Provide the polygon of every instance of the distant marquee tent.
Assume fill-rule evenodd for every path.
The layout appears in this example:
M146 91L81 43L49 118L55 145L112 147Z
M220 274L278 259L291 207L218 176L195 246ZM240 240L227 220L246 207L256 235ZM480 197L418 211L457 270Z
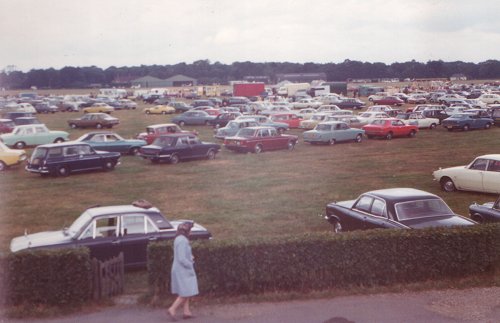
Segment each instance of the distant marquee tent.
M134 87L148 88L167 87L173 87L182 86L186 85L193 86L197 85L197 80L183 75L176 75L166 79L161 79L151 76L146 76L132 80L130 84Z

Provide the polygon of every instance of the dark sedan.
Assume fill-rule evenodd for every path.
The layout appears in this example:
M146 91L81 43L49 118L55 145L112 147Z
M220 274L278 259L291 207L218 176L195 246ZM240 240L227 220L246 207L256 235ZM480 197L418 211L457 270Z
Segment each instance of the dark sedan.
M495 202L489 202L482 204L473 203L469 207L469 213L472 219L480 223L500 222L500 195Z
M186 112L185 112L180 115L174 117L171 121L176 124L177 124L182 127L182 126L187 125L207 125L216 117L210 115L206 112L204 111L194 110L190 110Z
M465 113L455 114L447 118L442 121L442 126L448 130L448 131L452 131L456 129L460 129L464 131L467 131L471 129L490 129L494 122L492 118L487 117L483 117L476 115Z
M145 201L138 201L130 205L107 206L89 208L78 217L69 228L58 231L43 232L16 237L11 241L10 250L14 252L26 249L81 247L89 247L91 256L102 261L114 257L123 251L125 267L145 266L147 262L147 246L150 241L170 240L175 238L177 226L185 220L168 221L158 209ZM195 222L189 238L194 239L208 239L212 236L205 228Z
M332 224L334 232L386 228L413 229L444 226L460 226L477 224L476 222L454 213L440 197L427 192L410 188L393 188L367 192L361 195L355 200L329 203L326 207L325 219Z
M203 142L194 134L179 133L179 134L162 135L155 139L152 145L143 146L139 151L139 155L144 158L149 160L154 163L157 163L161 161L167 161L172 164L176 164L181 160L185 160L201 158L205 158L210 160L215 158L216 154L220 151L221 146L215 143Z
M69 141L68 142L42 145L36 147L27 163L26 170L33 173L37 173L42 175L67 176L73 172L79 172L93 170L113 170L119 162L120 157L120 153L113 152L97 151L93 149L90 145L86 143Z
M136 155L141 147L147 144L145 140L135 139L124 139L119 135L113 132L103 131L99 132L91 132L84 135L77 139L76 141L85 142L92 146L94 149L106 151L118 152L122 154L127 154Z

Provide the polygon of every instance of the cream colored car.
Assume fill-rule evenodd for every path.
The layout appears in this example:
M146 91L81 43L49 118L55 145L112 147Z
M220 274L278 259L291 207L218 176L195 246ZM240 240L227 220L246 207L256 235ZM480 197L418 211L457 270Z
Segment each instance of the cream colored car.
M433 172L434 179L440 183L442 189L447 192L458 190L474 191L479 192L500 194L500 154L481 155L468 165L440 169Z
M156 105L156 106L145 108L144 111L145 114L171 114L175 113L175 108L171 106L163 105Z
M16 165L26 160L26 153L23 149L16 150L8 148L4 143L0 141L0 171L4 171L6 168L11 166Z

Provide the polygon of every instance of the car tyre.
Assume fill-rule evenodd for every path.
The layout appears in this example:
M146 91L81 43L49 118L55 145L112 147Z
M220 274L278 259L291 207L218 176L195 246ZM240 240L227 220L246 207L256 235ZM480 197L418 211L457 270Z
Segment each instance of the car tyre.
M185 127L185 122L183 121L179 121L179 126L183 127L184 125Z
M104 126L100 123L97 123L96 126L97 129L102 129L103 127Z
M429 127L430 130L434 129L438 126L434 123L432 123Z
M254 149L254 153L258 154L262 152L262 146L261 144L257 144Z
M386 134L385 139L387 140L391 140L393 138L393 134L394 133L390 132Z
M132 147L131 149L130 147L129 154L135 156L139 155L139 147Z
M470 129L469 125L465 124L467 125L464 125L462 129L464 130L462 131L468 131Z
M486 129L490 129L491 128L491 124L490 123L486 123L484 128Z
M177 164L179 162L179 158L177 154L173 154L170 158L170 163L173 164Z
M292 150L293 150L295 146L295 142L293 141L289 141L287 145L287 149L291 151Z
M208 160L212 160L215 159L216 155L216 154L215 150L211 149L207 152L207 158Z
M358 134L355 139L354 141L357 143L361 143L362 141L362 137L364 137L360 134Z
M106 162L105 160L104 169L107 171L113 170L115 168L116 164L115 162L111 160L107 160Z
M147 111L146 109L145 114L149 115L151 113L148 109Z
M73 123L71 123L70 126L70 128L75 129L77 128L77 125Z
M411 130L408 136L411 138L414 138L416 135L416 131L415 130Z
M0 161L0 171L2 171L6 170L7 166L6 165L3 161Z
M475 213L471 215L471 219L479 223L483 223L484 222L484 218L479 214L477 213Z
M68 167L66 166L60 166L57 170L57 175L61 177L65 177L69 176L70 171Z
M456 188L453 181L448 177L445 177L440 180L440 184L443 191L448 192L452 192L456 191Z
M63 138L56 138L54 141L54 143L61 143L65 141Z
M14 148L18 149L22 149L26 147L26 144L25 143L21 141L22 142L17 142L14 144Z
M328 144L332 146L335 145L336 142L335 139L334 140L333 138L329 140Z
M338 220L335 220L332 225L333 225L333 232L336 233L341 233L343 231L342 226Z
M165 115L168 113L166 111L162 111L162 114Z

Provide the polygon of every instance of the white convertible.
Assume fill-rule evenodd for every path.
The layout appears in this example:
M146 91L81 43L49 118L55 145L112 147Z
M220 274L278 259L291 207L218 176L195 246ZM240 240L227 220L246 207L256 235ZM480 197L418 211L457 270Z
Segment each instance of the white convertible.
M491 154L477 157L473 162L466 166L462 166L440 169L433 172L434 179L440 183L442 189L447 192L451 192L457 190L464 190L500 194L500 154Z

